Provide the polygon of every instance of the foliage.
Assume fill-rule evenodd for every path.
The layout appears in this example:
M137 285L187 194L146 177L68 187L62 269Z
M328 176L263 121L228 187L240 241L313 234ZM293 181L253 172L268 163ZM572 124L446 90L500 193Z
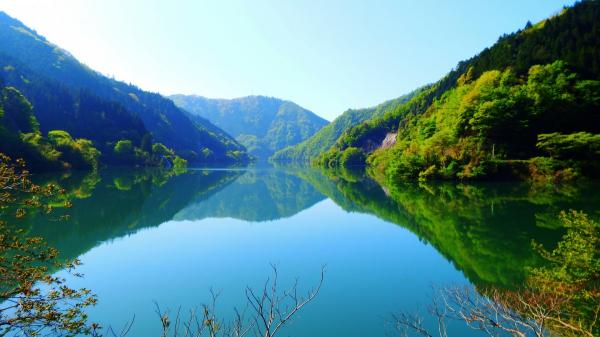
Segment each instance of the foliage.
M600 5L597 1L584 1L539 24L500 38L496 44L469 60L462 62L446 76L410 99L381 116L369 119L343 133L329 152L314 162L325 167L338 165L339 153L349 147L360 148L369 155L366 163L391 181L407 179L471 179L502 175L515 170L510 167L512 160L527 160L541 155L536 145L538 135L554 133L569 134L588 132L590 141L599 133L600 79L599 53ZM388 134L398 132L398 142L390 148L381 149L382 141ZM582 162L569 162L573 170L593 174L596 164L578 169Z
M320 165L327 165L328 168L342 167L346 168L360 166L364 165L365 159L366 158L365 154L361 149L354 147L349 147L344 150L340 152L336 151L329 151L323 154L314 161Z
M115 144L114 149L115 154L120 155L128 155L133 154L133 145L131 141L132 140L120 140Z
M68 131L75 138L88 138L105 156L102 161L111 163L112 148L118 140L127 139L148 153L152 142L161 142L186 159L206 163L206 158L199 156L200 150L208 147L214 154L209 161L228 163L233 159L225 154L229 151L244 151L244 147L223 131L206 120L191 120L184 111L174 105L172 101L156 93L146 92L135 86L106 77L82 64L69 53L47 41L44 37L2 12L0 16L0 75L6 84L18 88L33 104L33 111L38 119L42 133L57 129Z
M152 145L152 153L159 156L173 156L175 155L173 150L167 148L164 144L160 143L156 143Z
M429 311L436 320L439 337L448 336L447 319L462 321L470 328L491 336L506 335L522 337L531 336L541 337L550 336L586 336L591 337L598 336L600 311L600 264L597 259L600 252L600 227L580 211L561 212L560 220L567 229L567 233L552 252L548 251L540 245L535 245L549 265L534 268L523 286L515 290L507 290L492 287L481 289L479 293L473 289L452 287L444 289L435 294L432 305ZM435 335L423 325L423 320L417 316L401 313L394 316L396 326L407 335L408 330L420 335L431 337Z
M31 104L18 90L13 87L5 87L2 91L3 114L4 126L5 127L10 130L17 130L24 133L39 132L39 125L33 113L33 108Z
M276 98L261 96L251 96L228 100L224 99L210 99L198 96L174 95L170 97L176 105L189 112L192 119L209 120L227 132L248 149L251 154L265 160L277 151L288 146L294 145L310 137L329 122L310 111L303 108L292 102L281 100Z
M0 311L0 335L21 334L29 336L36 336L51 333L58 335L92 334L98 325L88 325L85 308L96 303L96 298L86 289L73 289L67 286L62 278L49 275L50 268L65 268L69 270L78 265L78 261L64 264L57 262L58 251L47 246L41 238L24 237L21 233L10 228L7 224L2 222L0 226ZM27 211L39 209L46 213L51 211L52 207L49 203L58 197L63 191L55 185L39 186L31 182L22 161L14 161L0 153L0 214L16 209L14 220L24 217Z
M107 163L112 164L148 166L157 166L171 168L176 165L179 171L185 168L187 161L177 156L173 150L160 143L152 143L151 138L145 137L141 140L139 146L135 146L133 141L129 139L123 139L119 140L102 154L94 145L91 140L81 138L75 139L66 130L49 130L46 138L42 135L36 118L33 114L33 108L29 101L16 89L12 87L4 87L0 103L0 150L12 156L20 157L26 160L30 168L35 171L45 171L71 168L76 169L93 170L98 168L100 159ZM244 155L238 154L239 158Z
M582 332L589 331L586 335L597 336L600 332L600 259L600 225L590 219L584 212L570 211L560 213L560 219L567 232L554 250L549 251L539 244L534 245L543 257L550 262L549 266L532 269L528 285L535 291L562 299L560 306L561 315L560 319L550 320L549 326L552 331L561 336L580 336Z
M438 100L434 101L425 112L419 115L407 115L399 129L396 144L390 148L379 148L368 158L367 163L385 175L392 181L408 179L456 178L471 179L497 174L499 162L514 159L526 159L539 156L540 152L555 149L559 146L572 154L561 153L561 159L597 159L593 153L599 124L594 122L600 118L597 113L600 100L600 90L592 94L585 88L596 85L600 81L580 80L561 60L547 65L531 67L528 76L520 78L511 70L485 72L478 78L449 90ZM358 133L386 132L386 128L376 129L357 127L340 139L339 146L323 156L317 163L332 165L329 158L336 158L336 153L349 147L341 143L356 144L349 137ZM575 133L569 138L563 137L561 145L555 143L559 138L547 136L547 132L560 133ZM368 151L376 146L366 143L361 145L362 151ZM578 129L588 131L577 133ZM575 171L578 164L573 162Z
M30 168L36 171L70 168L79 169L97 169L100 152L93 146L92 142L86 139L73 139L68 132L60 130L50 130L47 137L43 137L36 118L33 113L33 108L29 101L16 89L12 87L5 87L2 91L2 98L0 102L0 150L9 155L25 159L29 164Z
M598 159L600 156L600 134L593 134L586 132L580 132L569 134L556 133L544 134L539 134L536 145L537 148L554 158L565 159Z
M410 93L378 105L376 107L363 109L350 109L344 112L330 123L322 128L308 139L296 145L285 148L275 153L271 159L273 162L282 163L308 163L314 160L320 154L328 150L345 131L358 124L370 118L374 118L383 115L387 112L406 102L419 92L425 89L421 88Z
M251 160L247 153L243 151L239 151L235 150L237 151L229 151L226 153L226 157L229 158L235 162L247 162Z
M572 182L582 175L580 166L576 162L556 160L556 159L549 157L535 157L527 161L528 176L530 180L536 184L556 184L564 182Z
M176 155L173 161L173 169L177 172L182 172L186 169L188 164L187 160L184 159Z
M126 140L119 140L114 146L113 150L115 163L123 165L144 166L154 166L170 170L173 169L179 173L185 170L187 166L187 160L184 159L176 155L174 150L170 149L161 143L154 143L151 147L151 151L146 151L142 148L134 146L130 140L124 139Z
M53 130L48 132L48 139L49 141L57 151L61 152L59 159L69 163L73 168L82 169L96 169L98 166L98 157L100 156L100 152L95 148L90 140L84 139L73 139L70 134L62 130Z

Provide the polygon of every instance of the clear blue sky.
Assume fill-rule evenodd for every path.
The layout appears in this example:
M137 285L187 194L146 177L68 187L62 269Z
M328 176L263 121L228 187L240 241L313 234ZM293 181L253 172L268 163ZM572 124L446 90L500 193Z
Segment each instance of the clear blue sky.
M230 1L162 0L0 0L0 8L72 53L82 62L103 73L150 90L166 94L181 93L223 98L260 94L292 100L330 120L349 108L368 107L401 95L417 87L439 79L461 60L468 58L495 42L500 35L522 28L528 20L536 22L558 11L573 0L486 0L452 1L441 0L337 1L236 0Z

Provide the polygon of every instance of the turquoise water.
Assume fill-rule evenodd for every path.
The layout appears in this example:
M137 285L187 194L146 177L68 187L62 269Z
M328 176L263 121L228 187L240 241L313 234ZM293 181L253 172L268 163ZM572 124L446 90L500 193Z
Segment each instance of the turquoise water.
M43 237L67 259L79 258L84 265L78 270L86 276L78 280L67 275L71 286L92 288L100 303L89 311L91 320L119 329L135 316L135 321L129 336L160 336L160 323L154 307L157 302L163 310L186 312L210 301L210 289L218 291L217 312L222 318L231 319L234 307L243 309L246 303L244 289L248 286L259 290L271 273L270 263L278 266L280 290L290 287L297 277L300 291L305 291L318 283L322 264L327 266L324 284L318 297L303 309L285 329L282 336L383 336L393 330L389 323L393 312L424 310L430 302L432 286L464 285L513 287L522 282L527 267L539 265L541 261L531 248L531 239L552 248L564 232L556 220L559 210L572 208L581 209L597 217L600 194L596 184L586 184L560 189L533 189L530 185L515 183L479 184L408 184L389 190L364 177L353 175L331 177L314 170L249 169L245 170L192 170L188 173L170 178L146 171L105 170L97 174L42 177L58 182L67 189L74 205L73 209L56 211L70 213L70 221L58 222L36 217L26 228L28 234ZM475 335L459 324L453 324L450 330L461 336Z

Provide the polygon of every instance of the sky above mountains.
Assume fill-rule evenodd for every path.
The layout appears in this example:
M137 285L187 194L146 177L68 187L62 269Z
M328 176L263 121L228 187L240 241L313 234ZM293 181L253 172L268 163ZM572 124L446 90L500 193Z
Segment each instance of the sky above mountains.
M254 0L209 1L179 0L162 1L146 0L0 0L0 9L17 18L94 69L108 75L166 95L176 93L197 94L209 97L228 98L257 94L279 97L290 100L331 120L348 108L369 107L411 91L417 87L438 80L461 60L468 58L494 43L500 35L522 28L528 20L536 22L557 12L565 5L571 5L574 1L556 0L424 1L300 1Z

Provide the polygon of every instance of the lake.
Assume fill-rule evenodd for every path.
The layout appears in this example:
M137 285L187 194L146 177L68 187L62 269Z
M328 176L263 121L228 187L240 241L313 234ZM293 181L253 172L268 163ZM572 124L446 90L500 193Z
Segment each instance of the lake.
M297 281L303 293L318 283L322 265L326 265L325 279L320 293L283 331L283 336L384 336L393 329L390 323L392 313L400 311L426 311L434 287L465 285L479 287L494 286L512 288L522 283L527 268L539 266L542 262L531 246L532 239L552 249L564 233L556 218L560 211L570 209L584 210L593 218L600 218L600 187L596 182L560 187L533 187L524 183L446 183L406 184L386 189L362 175L347 172L337 175L310 169L253 168L249 169L191 170L184 174L169 177L155 171L107 169L96 173L78 173L40 176L39 181L54 181L64 186L74 205L71 209L57 209L51 217L31 217L21 224L28 235L41 236L59 250L63 259L80 259L83 264L78 270L85 277L75 278L62 271L56 272L67 277L71 286L89 288L98 295L99 304L89 311L91 320L119 329L135 316L135 321L129 336L160 336L160 322L155 311L155 302L163 310L187 312L210 301L211 289L218 292L217 313L222 317L231 318L235 307L243 309L246 303L244 288L260 289L271 273L271 264L277 265L281 290ZM453 324L450 330L460 336L476 335L459 324ZM68 221L55 221L62 213L71 215Z

